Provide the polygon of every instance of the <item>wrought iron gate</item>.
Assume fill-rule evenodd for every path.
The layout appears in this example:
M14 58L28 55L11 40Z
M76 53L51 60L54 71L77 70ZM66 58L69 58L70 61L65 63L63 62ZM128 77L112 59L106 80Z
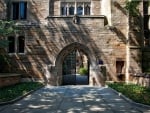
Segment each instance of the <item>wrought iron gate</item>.
M66 85L75 85L76 83L76 50L73 51L66 56L63 62L63 84Z
M82 52L76 49L72 51L65 57L65 58L62 65L63 65L62 68L63 72L62 70L63 78L63 85L75 85L80 83L78 82L83 82L80 84L88 84L88 74L87 76L83 76L78 74L77 71L80 66L80 64L78 60L80 60L77 58L81 57Z

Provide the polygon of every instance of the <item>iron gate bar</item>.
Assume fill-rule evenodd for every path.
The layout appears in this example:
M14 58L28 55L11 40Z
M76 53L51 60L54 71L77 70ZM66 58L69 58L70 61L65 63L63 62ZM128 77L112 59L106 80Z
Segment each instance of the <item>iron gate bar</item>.
M83 62L83 60L81 60L81 62L79 57L78 59L78 55L80 57L80 54L81 56L80 50L77 49L77 47L75 47L74 50L73 50L67 55L66 56L64 59L62 66L64 67L62 67L63 81L63 85L72 85L85 84L83 83L87 84L89 83L89 61L87 60L88 62L87 63L88 73L86 77L78 75L77 74L77 70L78 72L77 67L81 68L80 67L80 62L84 63ZM85 81L82 83L81 81ZM77 62L78 60L80 61L78 62ZM84 52L83 53L84 55ZM84 80L83 79L84 77Z

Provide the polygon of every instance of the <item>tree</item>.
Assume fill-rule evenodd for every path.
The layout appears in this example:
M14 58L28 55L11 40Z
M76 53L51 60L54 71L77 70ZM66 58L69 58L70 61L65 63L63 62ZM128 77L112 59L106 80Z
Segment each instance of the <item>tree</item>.
M0 21L0 72L4 72L7 71L7 72L9 71L11 66L10 67L10 62L8 61L10 61L7 55L6 53L5 55L5 49L8 45L9 43L9 41L8 41L4 38L10 35L15 33L16 31L17 33L17 27L13 21L1 20Z
M8 46L8 41L3 38L6 37L10 35L11 34L15 33L17 31L17 27L14 23L13 21L1 20L0 21L0 48L4 48Z
M125 9L128 10L129 14L132 15L137 16L139 13L138 5L139 5L141 1L139 0L135 1L137 0L126 0L126 4Z

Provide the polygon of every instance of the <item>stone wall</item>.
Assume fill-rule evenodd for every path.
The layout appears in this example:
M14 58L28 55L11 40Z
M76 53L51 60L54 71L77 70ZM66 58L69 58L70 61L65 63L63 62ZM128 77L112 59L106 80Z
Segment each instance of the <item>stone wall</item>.
M49 4L48 0L42 0L42 3L41 0L28 0L28 4L27 19L28 21L35 24L36 23L40 23L44 22L46 18L49 14Z
M1 1L0 2L0 19L5 19L6 17L6 8L7 10L5 2L3 0Z
M142 70L142 51L144 39L143 32L143 21L142 17L143 13L143 2L139 2L139 3L136 8L138 8L139 9L137 14L129 14L129 42L130 48L129 46L130 50L130 69L129 71L133 73L138 73L140 72L141 74Z
M130 78L130 82L136 84L147 87L150 87L150 76L148 73L147 75L143 73L144 74L141 73L139 74L135 75L137 74L132 75L131 73Z
M11 74L7 73L7 74L0 73L0 88L3 87L13 85L18 83L21 82L21 75L17 74Z
M106 69L107 80L119 81L116 72L116 62L123 61L124 65L122 72L125 76L126 56L126 44L127 40L126 39L128 35L128 17L126 12L124 8L126 0L114 0L110 2L111 14L109 17L100 15L101 13L101 0L92 0L92 7L93 12L91 16L79 16L79 21L76 25L73 21L73 16L64 17L60 15L60 11L59 0L29 0L28 3L29 4L28 9L28 19L22 22L18 21L18 23L21 23L20 30L21 28L20 34L25 36L26 47L25 48L25 55L21 55L17 54L10 56L13 60L14 67L16 72L24 73L24 76L29 76L32 78L39 78L45 81L49 78L49 80L53 82L61 78L57 78L58 70L55 69L55 63L60 52L67 46L73 43L77 43L81 44L89 49L97 61L94 61L97 65L99 60L102 60ZM53 72L49 72L48 77L45 74L44 70L47 66L54 67ZM137 61L133 60L132 65L138 67ZM102 15L107 15L104 11ZM112 23L108 25L108 18L110 23ZM56 82L51 84L56 85ZM133 54L137 52L132 51ZM87 53L89 56L91 54Z

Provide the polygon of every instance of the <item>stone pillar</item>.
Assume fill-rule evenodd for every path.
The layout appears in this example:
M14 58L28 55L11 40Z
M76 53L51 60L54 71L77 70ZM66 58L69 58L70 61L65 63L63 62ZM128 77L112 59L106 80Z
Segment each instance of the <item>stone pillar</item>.
M106 80L106 66L103 65L99 65L100 70L103 76L104 83Z
M92 65L94 66L90 65L90 78L89 85L96 86L104 86L105 84L105 79L103 78L105 78L100 67L98 66L100 65Z
M109 26L112 26L111 17L111 0L102 0L100 4L101 8L100 10L102 15L105 15L108 21Z
M148 27L150 31L150 16L149 16L148 24ZM148 11L148 16L149 14L150 15L150 1L149 2Z
M83 15L85 15L85 6L84 2L82 6L83 8Z
M44 68L44 69L45 83L50 85L54 85L52 86L57 85L57 76L54 76L54 74L55 66L53 65L46 65Z
M1 1L0 2L0 19L6 19L6 12L7 8L5 2L3 0Z
M74 5L75 10L74 8L74 14L77 14L77 2L75 0L75 7Z

